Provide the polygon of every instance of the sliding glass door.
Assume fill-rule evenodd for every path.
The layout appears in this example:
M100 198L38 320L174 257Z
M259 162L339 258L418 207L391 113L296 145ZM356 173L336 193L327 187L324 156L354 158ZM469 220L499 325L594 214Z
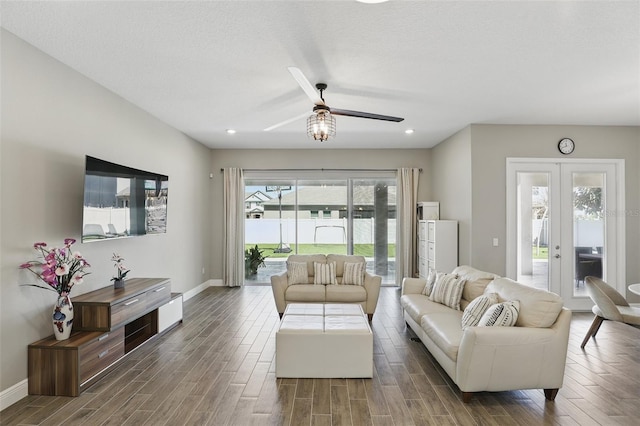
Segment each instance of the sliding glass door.
M396 177L344 177L291 179L250 177L245 177L245 246L247 250L258 248L265 258L264 263L254 274L249 270L245 276L245 285L270 283L270 276L286 271L286 259L291 254L356 254L366 257L368 272L383 276L383 284L395 284ZM251 252L245 257L250 258Z

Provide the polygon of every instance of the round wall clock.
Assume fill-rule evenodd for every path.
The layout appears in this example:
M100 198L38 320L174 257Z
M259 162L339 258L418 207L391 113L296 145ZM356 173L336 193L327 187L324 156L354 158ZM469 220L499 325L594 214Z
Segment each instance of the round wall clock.
M570 154L574 151L575 147L575 144L573 140L569 138L562 138L558 143L558 148L561 153L566 155Z

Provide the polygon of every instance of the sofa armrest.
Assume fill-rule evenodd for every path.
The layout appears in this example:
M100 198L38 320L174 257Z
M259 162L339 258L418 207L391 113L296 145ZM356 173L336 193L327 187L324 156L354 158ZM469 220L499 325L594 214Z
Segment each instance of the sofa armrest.
M464 331L458 352L455 382L463 392L494 391L541 388L546 389L557 389L562 386L565 366L571 316L571 311L564 308L551 328L515 327L469 327Z
M382 277L375 275L370 274L365 271L364 276L364 285L367 295L365 313L369 315L373 315L378 301L381 284Z
M283 314L285 310L286 306L285 296L285 292L288 286L287 272L286 271L281 274L271 276L271 284L277 310L279 314Z
M402 288L401 295L410 294L418 294L422 293L422 292L425 287L426 283L426 279L405 277L402 282Z

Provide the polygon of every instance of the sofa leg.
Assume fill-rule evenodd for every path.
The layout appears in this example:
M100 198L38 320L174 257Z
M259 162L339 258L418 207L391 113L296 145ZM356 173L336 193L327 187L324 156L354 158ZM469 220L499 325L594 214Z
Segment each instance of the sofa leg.
M595 336L604 320L605 319L601 317L596 315L593 322L586 335L580 347L583 349L590 338Z
M464 403L468 403L471 401L473 394L473 392L462 392L462 398Z
M279 318L282 319L283 315L283 313L277 313L279 314Z
M367 314L368 316L368 321L371 322L372 322L373 314Z
M560 389L556 388L554 389L544 389L544 392L546 400L550 401L554 401L557 394L559 390Z

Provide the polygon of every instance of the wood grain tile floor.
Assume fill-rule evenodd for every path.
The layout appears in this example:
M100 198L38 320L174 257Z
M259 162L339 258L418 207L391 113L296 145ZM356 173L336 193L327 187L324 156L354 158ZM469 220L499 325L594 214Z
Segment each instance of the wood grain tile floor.
M383 288L373 321L375 378L371 379L275 379L275 331L278 319L270 286L240 288L210 288L184 303L184 323L135 351L112 372L77 398L63 397L28 396L0 413L0 424L6 425L318 425L638 425L640 416L640 329L617 323L604 322L596 341L591 340L583 352L579 347L592 319L592 314L574 314L564 383L554 403L546 402L541 389L476 394L469 405L462 403L459 391L421 344L409 340L414 336L402 320L398 288Z

